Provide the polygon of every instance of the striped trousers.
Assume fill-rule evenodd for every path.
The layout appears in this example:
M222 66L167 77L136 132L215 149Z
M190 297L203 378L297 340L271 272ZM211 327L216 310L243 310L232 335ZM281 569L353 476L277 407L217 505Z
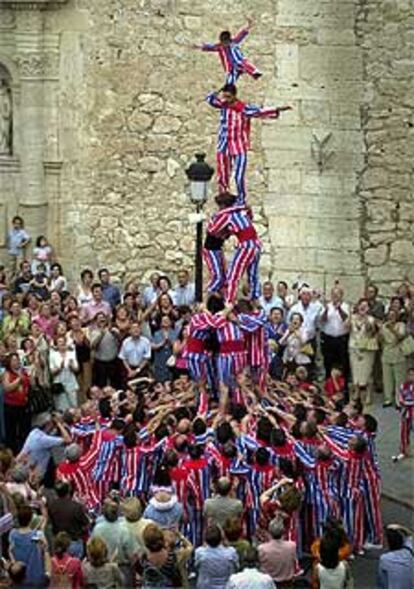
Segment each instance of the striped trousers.
M226 74L226 84L235 84L240 76L245 73L251 76L254 76L261 73L256 66L247 59L243 59L241 63L235 64L233 66Z
M226 266L225 257L222 250L211 250L204 248L203 251L203 258L208 270L210 277L207 289L209 293L221 291L226 285Z
M222 152L218 150L217 155L217 175L219 192L230 192L230 182L231 176L234 170L234 178L237 189L237 199L236 204L245 204L246 198L246 183L245 179L247 164L247 153L243 153L235 155L231 155L226 151Z
M410 443L410 434L414 424L414 407L403 407L401 411L400 424L400 450L401 454L407 455L408 450Z
M247 277L250 294L250 299L259 299L261 291L259 272L259 264L261 253L261 247L256 241L246 241L239 245L236 250L227 272L226 301L232 303L236 300L238 287L244 273L247 272Z

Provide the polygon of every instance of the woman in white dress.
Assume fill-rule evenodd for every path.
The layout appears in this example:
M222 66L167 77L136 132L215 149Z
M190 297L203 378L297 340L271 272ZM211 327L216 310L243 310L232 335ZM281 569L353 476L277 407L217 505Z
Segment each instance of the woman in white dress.
M62 412L70 408L77 408L77 395L79 386L76 375L79 369L78 363L76 359L76 351L74 347L68 346L65 336L58 336L56 339L56 347L50 350L49 363L53 385L58 385L51 388L54 393L54 401L56 409Z

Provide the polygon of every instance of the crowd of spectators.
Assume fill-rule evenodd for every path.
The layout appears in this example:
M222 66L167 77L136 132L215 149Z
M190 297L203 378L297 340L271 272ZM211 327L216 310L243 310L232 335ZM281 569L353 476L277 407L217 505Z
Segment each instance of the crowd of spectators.
M189 271L178 271L176 285L166 276L154 271L147 286L134 279L122 286L113 282L107 268L82 270L78 284L70 285L45 236L37 238L31 262L21 258L30 241L21 218L15 217L9 237L10 266L0 270L0 528L3 556L0 585L6 587L131 587L188 587L194 582L198 588L291 587L307 579L315 589L352 588L352 557L384 543L380 507L381 477L375 445L378 424L369 411L377 393L382 393L384 410L394 406L401 411L401 447L394 460L407 456L414 401L413 353L414 303L409 285L403 283L390 300L381 300L376 286L370 284L360 301L347 301L341 285L335 284L327 297L303 282L290 289L286 282L265 282L255 308L267 316L263 329L268 371L259 382L250 364L238 375L227 403L223 404L212 380L207 388L192 380L188 352L191 320L201 307L196 302ZM377 587L411 589L414 569L410 531L393 526L386 533L391 552L381 556Z

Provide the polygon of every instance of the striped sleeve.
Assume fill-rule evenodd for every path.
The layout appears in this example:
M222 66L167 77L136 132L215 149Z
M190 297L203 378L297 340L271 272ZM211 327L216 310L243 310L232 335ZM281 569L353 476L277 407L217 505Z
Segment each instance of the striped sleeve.
M211 43L203 43L201 46L201 50L207 52L215 52L219 51L219 44Z
M279 118L279 110L276 108L263 107L259 107L255 105L245 105L244 110L244 115L250 118Z
M224 106L224 104L218 97L218 93L216 92L212 92L205 99L207 103L211 106L215 108L220 109Z
M294 447L293 445L294 452L297 457L302 463L304 466L310 469L314 469L316 466L316 460L307 452L306 451L302 444L298 443L300 442L295 442Z
M244 41L247 36L248 36L249 32L249 31L248 27L242 27L232 38L232 42L238 44Z

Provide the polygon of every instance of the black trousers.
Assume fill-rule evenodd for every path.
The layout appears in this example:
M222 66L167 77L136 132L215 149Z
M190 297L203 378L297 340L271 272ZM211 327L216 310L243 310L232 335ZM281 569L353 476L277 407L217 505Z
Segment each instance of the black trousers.
M347 334L336 337L330 336L324 333L321 333L321 350L323 357L326 378L329 378L333 366L338 366L343 372L346 384L348 383L350 372L350 368L348 347L349 335Z
M117 357L113 360L108 362L95 359L93 364L92 379L92 384L101 388L109 385L116 389L122 388L124 378L123 377L123 366L121 362Z
M14 406L5 404L4 407L6 445L16 454L20 451L31 428L31 417L27 407Z

